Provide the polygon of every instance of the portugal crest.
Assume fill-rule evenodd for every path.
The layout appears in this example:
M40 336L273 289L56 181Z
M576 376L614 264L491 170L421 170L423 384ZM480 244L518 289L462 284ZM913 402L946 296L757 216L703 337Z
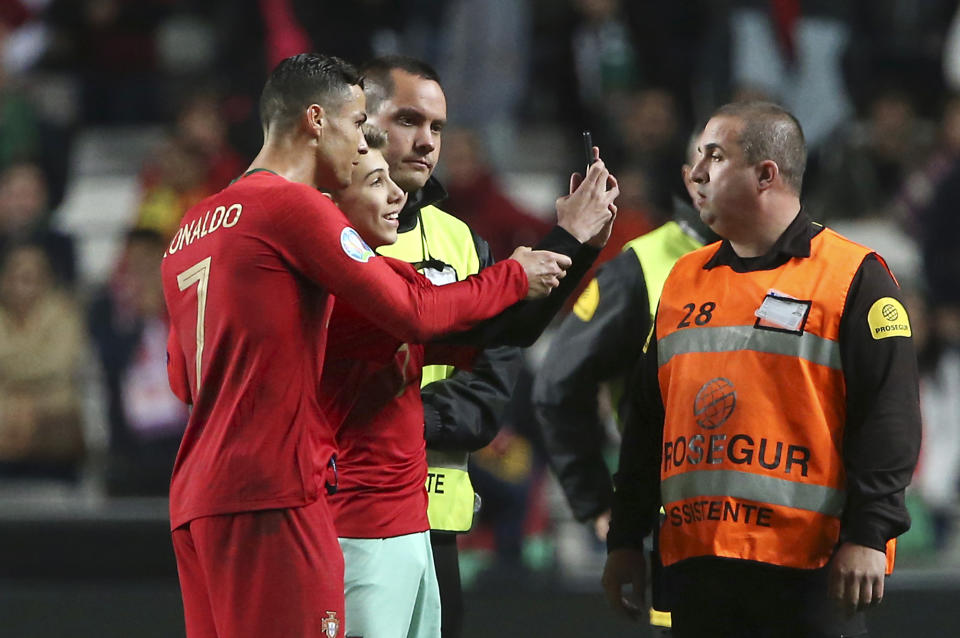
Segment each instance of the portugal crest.
M321 627L328 638L336 638L339 632L340 622L335 611L326 611L327 617L321 621Z

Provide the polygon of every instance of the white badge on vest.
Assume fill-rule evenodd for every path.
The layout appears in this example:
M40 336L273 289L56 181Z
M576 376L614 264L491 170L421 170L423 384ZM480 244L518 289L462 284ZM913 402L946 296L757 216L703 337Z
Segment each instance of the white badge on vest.
M413 265L436 286L440 286L452 283L456 283L459 279L456 270L450 265L435 259L424 261Z
M754 313L758 318L757 327L765 327L779 329L794 332L801 332L811 306L811 302L797 299L775 290L770 289L759 308Z

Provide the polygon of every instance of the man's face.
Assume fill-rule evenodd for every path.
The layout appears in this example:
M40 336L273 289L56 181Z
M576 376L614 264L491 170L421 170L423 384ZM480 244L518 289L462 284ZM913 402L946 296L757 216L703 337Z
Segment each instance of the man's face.
M759 192L756 166L747 163L739 140L744 124L738 117L718 116L708 122L700 138L698 157L690 172L690 179L693 183L692 197L703 221L715 232L724 238L734 238L739 236L753 224L751 214L755 207Z
M324 110L324 124L317 148L317 188L327 191L342 189L349 186L354 168L359 162L362 155L367 152L367 146L360 126L366 121L365 106L365 97L359 86L352 85L348 96L340 105Z
M391 178L406 192L413 192L423 187L435 168L438 161L441 144L441 133L446 123L446 103L444 95L439 83L399 70L392 70L391 75L394 85L393 95L382 103L377 113L370 115L371 122L388 133L388 146L384 154L389 165Z
M387 163L380 150L371 150L362 157L354 169L352 182L348 187L332 193L332 197L367 244L374 248L395 243L397 239L398 217L407 196L390 178Z

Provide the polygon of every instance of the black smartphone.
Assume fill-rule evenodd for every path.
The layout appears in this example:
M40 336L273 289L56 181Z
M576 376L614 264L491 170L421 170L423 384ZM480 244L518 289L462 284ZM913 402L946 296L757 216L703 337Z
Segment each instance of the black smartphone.
M582 134L587 170L596 160L594 156L593 149L592 135L589 130L585 130Z

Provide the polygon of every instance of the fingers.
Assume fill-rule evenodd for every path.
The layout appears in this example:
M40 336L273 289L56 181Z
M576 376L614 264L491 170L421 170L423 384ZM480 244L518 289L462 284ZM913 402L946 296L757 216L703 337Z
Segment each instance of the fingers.
M584 180L584 178L581 174L577 173L573 173L570 178L569 185L569 193L573 194Z
M620 615L635 621L642 617L645 611L643 596L645 589L645 567L642 550L620 549L612 552L608 555L601 581L608 604ZM632 587L632 592L626 592L624 587L629 583Z
M568 256L548 251L532 251L528 248L521 247L514 251L513 257L523 265L526 272L529 284L528 298L537 298L546 296L559 285L561 279L566 276L566 270L572 265L572 261Z
M878 575L855 570L845 571L838 569L832 569L828 585L828 593L831 599L835 600L844 610L846 614L851 615L857 611L878 605L882 601L884 589L884 579L882 574Z
M828 582L828 592L830 597L841 605L846 614L851 615L859 609L878 604L882 600L886 559L884 551L850 542L840 545L832 560Z
M608 173L608 177L606 183L606 187L608 191L615 189L617 189L617 193L619 193L619 184L617 179L612 173Z
M512 259L523 262L523 255L532 252L532 248L524 246L518 246L513 252L510 257Z
M859 610L878 605L881 601L883 597L884 578L882 575L878 577L874 577L867 575L861 582L859 599L857 603L857 609Z
M885 580L885 576L881 575L878 579L875 580L873 588L873 599L871 603L873 605L879 605L883 598L884 594Z
M856 573L852 572L846 574L843 579L844 583L844 595L842 601L847 609L848 613L851 613L857 609L861 596L861 584Z
M609 186L605 193L608 202L612 203L615 199L619 196L620 192L619 184L614 176L610 173L610 178L607 183L610 183L612 179L612 186Z
M605 188L607 180L610 174L602 160L598 158L588 169L586 177L584 181L587 182L588 186L594 189L598 189L602 186Z
M549 251L541 251L551 259L565 272L572 264L572 260L569 256L562 254Z

